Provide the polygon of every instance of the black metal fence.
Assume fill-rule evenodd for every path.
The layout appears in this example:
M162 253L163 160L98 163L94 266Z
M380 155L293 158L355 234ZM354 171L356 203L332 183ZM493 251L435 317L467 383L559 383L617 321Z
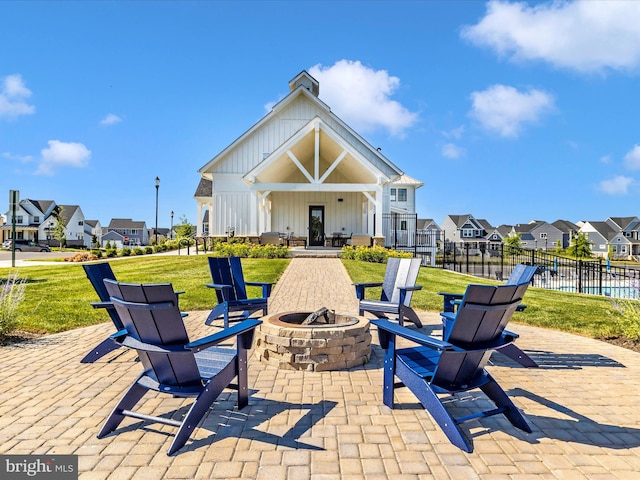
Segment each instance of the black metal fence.
M502 245L496 251L474 254L473 245L460 243L452 246L448 241L435 261L437 267L481 277L506 281L515 265L520 263L539 266L533 281L533 286L562 291L608 296L620 298L633 298L640 299L640 266L631 265L625 266L614 266L604 259L572 259L539 250L515 249Z
M385 247L401 251L411 251L415 257L421 257L423 265L430 265L435 266L437 247L437 243L439 239L437 232L418 228L418 219L417 214L409 214L391 213L382 215L382 230L381 235L385 236ZM373 233L377 235L378 231Z

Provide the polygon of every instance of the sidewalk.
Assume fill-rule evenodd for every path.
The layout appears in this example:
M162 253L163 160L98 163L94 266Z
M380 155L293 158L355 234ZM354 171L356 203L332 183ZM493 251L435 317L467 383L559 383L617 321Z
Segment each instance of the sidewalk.
M89 348L107 336L114 327L106 323L2 348L0 404L0 454L78 454L81 480L141 480L212 478L237 479L488 479L632 479L640 469L640 354L604 342L510 323L510 328L521 335L518 344L542 365L540 369L526 369L495 353L490 372L524 412L534 431L530 435L516 429L499 416L474 421L463 427L472 436L475 452L469 455L452 446L432 419L405 388L398 391L396 409L390 410L382 404L381 351L374 331L372 359L366 366L345 371L321 372L280 371L251 358L249 366L249 384L253 391L249 406L241 411L233 409L234 392L224 393L187 444L174 458L165 455L175 429L152 424L139 429L140 422L126 419L116 435L97 440L96 433L118 398L141 370L133 352L119 350L93 364L78 363ZM270 303L270 312L327 307L345 313L358 313L353 287L339 259L294 258L275 288ZM191 400L149 396L143 407L146 413L183 412ZM193 339L211 333L213 328L204 326L205 312L191 312L185 321ZM471 392L449 406L457 409L474 402L487 403L483 394ZM424 331L438 333L439 315L423 311Z

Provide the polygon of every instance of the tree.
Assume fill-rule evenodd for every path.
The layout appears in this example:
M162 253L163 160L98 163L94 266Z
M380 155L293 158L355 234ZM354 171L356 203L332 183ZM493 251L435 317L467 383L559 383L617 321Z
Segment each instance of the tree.
M177 237L180 245L182 244L182 239L190 239L193 237L195 228L192 224L190 224L188 220L184 214L180 219L180 223L173 228Z
M56 206L52 213L52 215L56 222L52 230L52 235L59 243L61 251L66 244L66 238L65 219L63 215L65 209L61 206Z
M516 235L511 235L505 238L504 242L506 249L505 253L512 254L522 253L522 243L520 234L514 234Z
M589 241L586 233L582 232L578 232L572 239L571 243L567 250L568 254L577 258L589 258L593 256L591 246L594 243Z

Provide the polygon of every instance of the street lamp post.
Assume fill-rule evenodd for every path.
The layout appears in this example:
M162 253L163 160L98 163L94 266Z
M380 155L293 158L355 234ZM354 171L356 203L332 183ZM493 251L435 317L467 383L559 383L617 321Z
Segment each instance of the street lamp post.
M156 177L155 180L156 197L155 220L155 244L158 245L158 193L159 189L160 181L159 177Z
M174 211L171 211L170 215L171 217L171 223L170 234L170 238L173 239L173 227Z

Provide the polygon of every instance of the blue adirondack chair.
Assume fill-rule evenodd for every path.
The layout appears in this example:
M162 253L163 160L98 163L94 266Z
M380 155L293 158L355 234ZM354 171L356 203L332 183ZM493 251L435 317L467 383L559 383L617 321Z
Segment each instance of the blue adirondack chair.
M124 326L115 309L110 299L104 283L104 279L117 280L113 272L110 263L106 262L91 264L83 264L83 268L87 277L98 295L100 302L91 302L92 308L100 308L105 309L113 323L117 331L123 330ZM119 348L121 346L114 342L108 337L89 352L81 361L81 363L92 363L109 353ZM185 292L176 292L177 296Z
M463 300L465 294L442 294L440 295L445 295L444 306L445 308L441 315L443 326L443 339L448 341L450 334L452 324L456 317L455 309ZM533 276L537 270L537 266L532 266L517 264L505 285L529 285ZM533 359L514 344L511 344L498 351L525 367L531 368L535 368L539 366ZM521 303L516 307L516 311L522 311L527 307ZM451 308L447 309L448 304ZM447 298L451 299L448 302Z
M205 322L208 326L216 319L222 316L224 321L224 328L228 328L229 320L246 318L254 312L262 310L262 315L268 314L268 300L274 282L245 282L240 257L215 257L209 256L208 260L213 283L205 286L215 289L218 303L210 313ZM262 286L262 297L248 298L246 286Z
M533 266L521 264L517 264L510 275L505 284L508 285L515 285L523 283L530 283L538 268L537 266ZM439 295L443 296L443 312L454 312L464 294L458 293L438 292ZM519 304L517 311L523 311L527 308L525 304Z
M167 455L172 455L185 445L190 436L216 399L225 388L234 387L238 389L237 400L239 410L248 404L249 394L247 380L247 353L252 345L254 330L262 321L255 319L250 319L210 336L191 342L188 337L177 302L177 298L171 284L140 284L122 283L107 279L104 282L112 303L124 325L124 329L112 335L112 339L119 344L136 350L144 370L128 389L109 416L98 434L98 439L114 431L126 417L174 426L178 429ZM132 409L149 390L178 397L197 397L182 420L139 413ZM236 348L215 347L221 343L235 339ZM237 384L231 384L237 378Z
M378 318L388 318L389 314L396 316L399 324L403 326L405 318L414 323L418 328L422 327L422 323L410 304L413 292L423 288L415 285L419 273L421 262L420 258L393 258L388 258L385 274L382 282L359 283L354 285L356 289L356 295L359 301L359 315L363 315L365 311L372 313ZM366 289L372 287L382 287L381 300L366 299Z
M473 445L464 435L458 424L479 418L502 414L516 427L527 432L532 432L524 417L485 368L492 351L502 349L513 342L517 336L503 329L518 306L527 284L510 286L469 285L447 341L441 341L385 320L372 320L371 323L377 327L381 346L384 351L384 378L383 401L390 409L394 407L395 376L414 394L454 445L467 452L473 452ZM438 395L470 391L479 388L495 403L497 408L458 418L454 418ZM397 337L401 337L411 342L412 347L400 348Z
M100 302L91 302L92 308L101 308L105 309L112 321L117 331L123 330L124 326L110 300L109 295L104 284L104 279L108 279L115 280L115 276L108 262L93 264L84 264L83 268L87 277L98 295ZM107 338L91 350L81 361L81 363L92 363L112 351L117 349L121 346L110 339L112 338Z

